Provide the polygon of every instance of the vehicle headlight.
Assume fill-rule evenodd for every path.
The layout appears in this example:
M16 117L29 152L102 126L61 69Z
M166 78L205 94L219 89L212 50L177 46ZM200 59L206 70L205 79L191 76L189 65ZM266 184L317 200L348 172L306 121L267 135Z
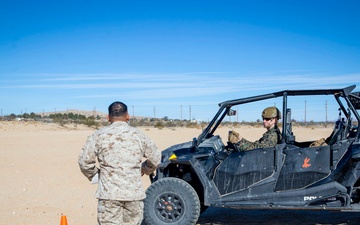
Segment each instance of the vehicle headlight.
M167 159L170 160L176 160L177 158L177 157L174 153Z
M168 152L170 153L166 153L162 155L162 162L170 161L172 160L176 160L177 158L177 156L172 152Z

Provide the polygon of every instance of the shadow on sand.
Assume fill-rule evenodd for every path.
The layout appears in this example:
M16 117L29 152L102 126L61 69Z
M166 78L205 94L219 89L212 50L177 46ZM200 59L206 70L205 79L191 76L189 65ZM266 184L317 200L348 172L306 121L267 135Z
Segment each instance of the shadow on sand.
M347 225L351 225L360 224L360 212L344 212L330 211L286 210L242 210L222 208L217 208L209 207L200 217L197 223L199 225L271 225L291 225L295 224L316 225L332 225L336 224Z
M225 208L221 208L209 207L200 217L196 225L356 225L360 224L360 212L348 212L326 211L293 210L241 210ZM141 225L146 225L144 221Z

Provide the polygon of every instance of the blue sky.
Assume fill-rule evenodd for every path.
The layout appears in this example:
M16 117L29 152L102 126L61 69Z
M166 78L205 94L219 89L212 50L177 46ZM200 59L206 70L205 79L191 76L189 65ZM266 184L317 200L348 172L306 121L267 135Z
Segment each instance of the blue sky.
M36 1L0 0L0 107L3 115L14 113L62 111L69 109L94 110L105 112L110 103L117 100L125 102L129 107L130 114L148 116L208 120L215 114L218 102L288 89L339 88L354 84L360 87L360 2L355 0L341 1L239 1L186 1ZM314 107L313 114L309 114L307 120L322 120L324 107L324 99L320 103L307 99L309 110ZM298 105L297 119L303 120L303 99ZM241 118L252 120L260 116L245 114Z

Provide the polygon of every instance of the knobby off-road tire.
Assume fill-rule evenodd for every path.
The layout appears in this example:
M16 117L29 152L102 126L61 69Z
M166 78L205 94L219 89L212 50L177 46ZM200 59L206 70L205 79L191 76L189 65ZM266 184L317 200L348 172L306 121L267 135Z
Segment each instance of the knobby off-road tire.
M199 217L200 213L200 202L197 194L193 187L183 180L176 178L163 178L153 183L146 191L146 198L144 202L144 219L147 225L191 225L195 224Z

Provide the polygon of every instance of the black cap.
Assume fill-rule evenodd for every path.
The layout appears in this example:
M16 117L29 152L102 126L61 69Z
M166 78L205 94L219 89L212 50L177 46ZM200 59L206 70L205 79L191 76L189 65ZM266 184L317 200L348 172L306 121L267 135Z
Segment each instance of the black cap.
M115 102L113 102L108 108L108 113L110 117L116 117L125 116L123 115L127 114L127 107L124 103L117 101Z

